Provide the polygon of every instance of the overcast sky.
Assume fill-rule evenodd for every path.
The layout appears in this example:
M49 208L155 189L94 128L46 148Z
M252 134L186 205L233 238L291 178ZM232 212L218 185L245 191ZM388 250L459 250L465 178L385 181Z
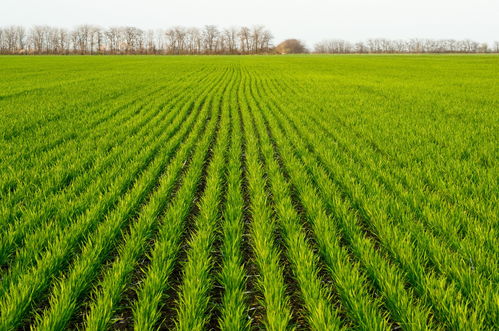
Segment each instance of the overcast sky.
M0 26L15 24L27 26L38 24L65 27L71 27L81 24L96 24L105 27L117 25L130 25L142 28L164 28L176 25L201 27L206 24L213 24L223 27L262 24L269 28L275 36L275 43L287 38L296 38L301 39L311 46L318 41L329 38L337 38L358 41L373 37L398 38L448 38L463 39L468 38L483 42L499 41L499 0L288 0L92 0L0 0Z

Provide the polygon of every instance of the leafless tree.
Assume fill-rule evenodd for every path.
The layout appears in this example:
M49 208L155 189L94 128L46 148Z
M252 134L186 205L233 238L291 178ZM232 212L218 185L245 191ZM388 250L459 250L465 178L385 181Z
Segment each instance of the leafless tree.
M274 52L279 53L294 53L307 51L302 43L295 39L286 40L273 49L272 43L273 34L263 26L257 25L250 28L244 26L239 28L233 27L221 29L214 25L208 25L203 28L176 26L166 30L150 30L144 31L133 26L102 28L91 25L82 25L68 29L39 25L27 30L21 26L0 27L0 54L7 54L253 54ZM313 50L318 53L482 53L499 52L499 41L490 44L467 40L414 38L407 40L393 40L382 38L372 38L362 42L353 43L339 39L328 39L316 44Z
M194 48L194 53L197 54L201 54L203 45L203 38L201 30L197 28L191 28L189 31L192 41Z
M272 33L268 30L264 30L262 34L262 37L260 43L260 48L261 52L268 53L270 52L271 44L272 39L274 38Z
M216 49L217 39L220 33L218 29L215 25L206 25L204 28L203 33L204 47L207 53L209 54L213 54L215 49Z
M15 51L17 42L16 27L12 26L10 26L4 30L4 37L6 45L6 48L8 52L12 53Z
M101 28L97 26L89 26L88 29L88 50L87 50L90 54L99 53L102 43L102 35Z
M31 42L33 46L33 50L35 54L43 54L45 50L46 52L47 46L47 34L49 27L47 26L35 26L31 29L30 34L30 36Z
M144 53L147 54L155 54L156 52L155 39L154 30L149 29L144 32Z
M5 38L4 40L5 35L4 28L0 28L0 54L3 54L7 53L6 47L5 46Z
M15 28L16 40L16 51L19 53L25 53L27 44L26 46L26 39L27 37L26 30L24 27L20 26L16 26Z
M237 28L233 27L229 27L231 28L226 28L223 33L226 40L228 53L230 54L234 54L236 52L237 48L237 34L238 36Z
M364 42L358 42L354 44L353 52L358 53L366 53L367 51L367 47Z
M79 53L80 54L86 54L88 49L89 40L89 36L91 28L89 25L81 25L76 28L73 32L73 39L75 43L74 47L75 51Z
M250 52L250 39L251 33L249 28L244 26L240 28L239 33L241 53L246 54Z
M264 29L264 27L260 25L257 25L252 28L250 37L251 43L250 41L251 45L250 48L252 53L259 53L260 40L261 40Z
M333 39L331 40L326 40L319 43L318 43L314 46L315 52L320 53L350 53L354 52L354 46L349 42L344 40L338 39Z
M111 54L115 54L119 52L120 40L120 35L121 33L119 28L117 27L112 27L108 29L107 29L104 34L106 41L107 39L108 50L109 50Z
M381 38L375 38L366 40L366 43L361 42L351 46L348 42L337 40L326 40L315 45L314 51L318 53L407 53L485 53L493 51L487 43L480 43L470 40L464 40L442 39L437 40L431 39L421 39L415 38L408 40L392 40Z
M138 54L142 53L143 49L143 31L135 27L123 27L122 30L123 39L122 41L123 49L126 54L138 53Z
M165 31L165 35L167 43L167 51L169 54L173 54L175 53L176 37L174 28L170 28Z

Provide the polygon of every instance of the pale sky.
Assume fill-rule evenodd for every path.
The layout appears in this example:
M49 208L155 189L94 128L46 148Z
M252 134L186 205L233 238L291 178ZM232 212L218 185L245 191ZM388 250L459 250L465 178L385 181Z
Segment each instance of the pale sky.
M499 0L288 0L141 0L0 0L0 26L13 25L22 25L28 27L39 24L63 27L73 27L80 24L94 24L106 27L118 25L129 25L145 29L152 28L165 28L177 25L201 27L206 24L214 24L220 27L263 24L273 32L275 44L287 38L297 38L302 40L309 46L323 39L336 38L357 41L378 37L394 39L399 38L445 38L464 39L468 38L481 42L491 42L499 39Z

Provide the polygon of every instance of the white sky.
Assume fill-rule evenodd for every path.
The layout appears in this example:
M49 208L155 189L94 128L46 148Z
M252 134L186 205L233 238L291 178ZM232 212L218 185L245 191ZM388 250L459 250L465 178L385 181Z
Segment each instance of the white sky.
M142 28L164 28L176 25L201 27L206 24L214 24L221 27L262 24L271 30L275 36L274 44L286 38L300 38L310 46L323 39L336 38L358 41L373 37L398 38L448 38L463 39L468 38L482 42L491 42L499 39L499 0L295 0L139 0L0 0L0 26L15 24L29 27L36 24L45 24L54 26L71 27L84 23L100 25L106 27L116 25L130 25Z

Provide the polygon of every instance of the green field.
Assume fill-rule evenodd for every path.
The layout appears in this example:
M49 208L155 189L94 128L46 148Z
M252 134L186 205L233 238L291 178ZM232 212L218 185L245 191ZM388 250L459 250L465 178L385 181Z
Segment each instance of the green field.
M499 313L499 56L349 56L119 57L0 57L0 330L129 329L143 330L176 328L181 330L304 329L420 330L427 329L469 330L498 329Z

